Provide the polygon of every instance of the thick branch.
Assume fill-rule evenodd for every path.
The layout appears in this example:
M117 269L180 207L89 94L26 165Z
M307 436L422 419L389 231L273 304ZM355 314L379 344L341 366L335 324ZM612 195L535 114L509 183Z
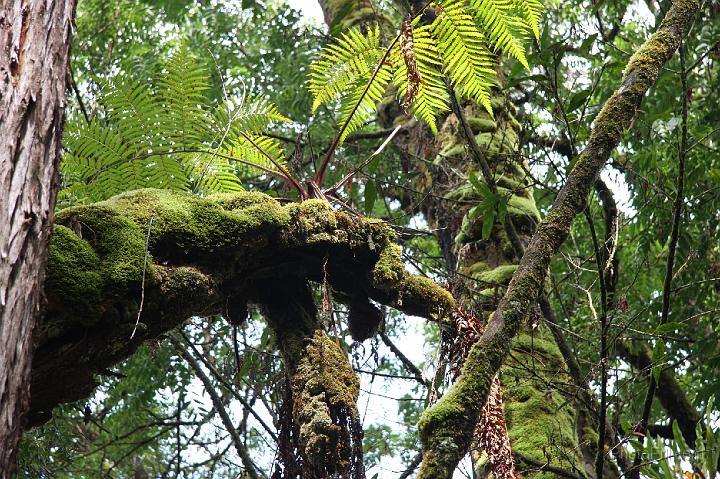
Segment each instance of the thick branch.
M95 386L94 374L131 355L142 342L174 328L192 315L205 316L221 313L232 321L245 319L247 301L257 296L257 285L266 280L271 284L289 277L321 283L326 277L331 287L354 301L349 305L368 304L369 298L410 313L440 320L444 310L454 306L451 295L427 279L406 273L394 232L380 222L354 218L332 210L328 204L318 200L283 206L266 195L254 193L223 194L204 198L158 190L138 190L93 205L67 209L59 212L50 252L47 288L48 308L38 336L38 348L32 370L32 422L36 425L48 419L53 406L88 396ZM129 339L138 317L148 226L152 218L148 249L151 260L144 285L144 302L135 339ZM350 329L366 336L375 333L357 325ZM273 289L272 294L283 296L282 290Z
M662 67L674 54L699 8L697 0L678 0L673 5L657 32L637 51L628 64L622 84L605 105L597 117L586 149L577 157L573 169L548 215L540 224L537 232L529 243L520 265L481 339L471 350L459 380L441 400L424 413L419 425L425 456L419 478L450 478L458 463L466 453L472 437L472 431L488 392L490 382L499 369L508 353L512 338L517 334L542 290L547 269L553 256L567 237L575 216L585 208L590 190L603 166L621 139L625 128L629 127L644 96L656 80Z

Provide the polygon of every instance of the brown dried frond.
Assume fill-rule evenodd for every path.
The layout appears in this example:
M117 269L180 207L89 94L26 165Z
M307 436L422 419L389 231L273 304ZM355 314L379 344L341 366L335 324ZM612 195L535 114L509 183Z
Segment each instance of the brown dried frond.
M477 448L486 452L494 477L498 479L519 479L515 469L514 459L508 435L504 414L501 385L497 374L491 384L487 399L475 429L475 440Z
M495 479L515 479L519 477L515 471L514 459L511 447L504 415L501 384L497 374L493 379L488 394L488 398L483 408L474 432L473 440L475 449L485 452L488 456L488 461ZM471 348L480 338L484 329L483 321L476 316L458 308L453 315L457 331L457 340L453 348L451 360L451 372L454 379L458 377L465 360Z
M403 109L407 112L418 93L421 81L420 73L417 66L413 38L413 28L410 19L406 19L403 23L400 38L400 50L407 68L407 78L408 84L407 91L402 103Z

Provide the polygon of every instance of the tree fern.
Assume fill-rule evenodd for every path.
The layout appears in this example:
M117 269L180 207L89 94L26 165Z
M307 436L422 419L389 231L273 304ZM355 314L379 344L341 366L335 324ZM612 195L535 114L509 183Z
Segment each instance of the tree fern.
M445 83L446 76L460 97L480 102L492 116L490 104L490 90L495 82L497 54L503 54L519 61L526 68L530 69L525 55L526 41L530 33L539 38L539 21L542 9L541 0L444 0L426 6L436 14L431 25L421 24L423 17L420 13L410 22L405 22L401 31L388 48L381 48L378 27L373 27L365 33L356 27L341 35L336 42L325 47L311 67L309 86L314 98L313 110L341 99L339 111L341 124L346 125L339 136L338 145L353 131L367 122L384 92L391 77L406 108L437 132L437 118L449 109L448 102L449 96Z
M98 115L88 124L80 117L69 122L65 139L63 174L69 197L98 200L129 189L152 187L201 192L234 191L241 189L240 175L275 174L283 177L288 174L283 162L283 151L278 141L259 134L271 124L287 121L273 104L262 98L245 99L238 101L227 100L214 109L205 95L209 85L207 72L182 48L169 59L154 88L129 81L117 81L108 85L99 101L105 113L102 120Z

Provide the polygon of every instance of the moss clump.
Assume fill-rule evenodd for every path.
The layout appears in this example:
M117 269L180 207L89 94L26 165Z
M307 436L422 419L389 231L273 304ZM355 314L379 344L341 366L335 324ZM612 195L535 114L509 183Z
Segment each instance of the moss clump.
M70 229L61 225L56 225L50 243L48 264L45 289L48 297L52 300L60 298L72 314L66 318L73 321L86 322L91 322L97 315L104 282L101 271L100 260L89 244L81 239ZM50 309L55 306L51 302Z
M455 307L455 301L450 293L427 278L419 276L414 276L407 272L401 259L401 248L395 244L390 244L381 251L380 257L372 271L372 283L377 288L390 293L396 298L395 303L406 310L414 311L414 314L420 314L430 319L440 320Z
M570 382L560 352L546 328L542 327L531 333L526 330L513 341L513 353L502 369L501 379L505 401L505 410L511 444L514 450L530 458L569 470L582 470L582 457L578 447L578 439L575 427L575 412L572 402L560 392ZM535 479L551 479L557 476L546 472L541 472L531 476Z
M505 265L501 265L491 270L473 275L475 279L483 283L502 286L507 285L515 272L518 266L514 264L507 264Z
M507 213L515 217L531 217L538 224L541 220L541 216L538 210L535 202L532 197L528 198L523 196L512 195L508 201L507 209Z
M348 459L352 455L348 449L351 443L351 434L345 421L348 415L357 418L356 402L359 394L360 381L349 363L346 355L333 340L318 329L311 337L306 339L303 350L291 376L291 385L293 393L295 419L300 428L300 442L304 445L305 453L310 462L316 466L341 471L349 469Z
M471 117L467 119L473 133L476 134L486 132L492 132L497 129L497 125L495 121L489 118Z
M447 159L456 157L461 158L467 155L467 150L465 145L461 143L454 143L441 150L439 154L440 161Z

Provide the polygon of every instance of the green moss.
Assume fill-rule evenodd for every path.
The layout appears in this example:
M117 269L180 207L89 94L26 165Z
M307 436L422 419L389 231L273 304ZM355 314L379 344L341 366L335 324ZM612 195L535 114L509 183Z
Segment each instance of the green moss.
M496 122L488 117L488 118L473 117L469 117L467 120L474 134L485 132L492 132L496 130L497 126Z
M408 307L431 319L440 320L455 307L455 301L450 293L427 278L420 276L414 276L407 272L401 259L401 248L397 245L391 244L382 250L380 257L372 271L373 285L379 289L393 292L396 297L396 302L399 307Z
M454 143L441 150L439 154L440 161L450 158L458 157L459 158L465 157L467 154L467 150L465 145L461 143Z
M509 264L507 265L501 265L491 270L473 275L475 279L481 282L496 285L507 285L515 272L518 266L514 264Z
M359 393L360 383L345 354L336 343L322 331L316 330L312 337L305 339L303 350L291 376L291 385L293 392L295 420L300 427L300 440L311 463L318 465L330 463L337 469L342 470L347 469L347 464L343 464L350 456L348 449L350 442L346 424L340 418L345 414L357 417L356 403Z
M531 217L537 224L542 220L533 197L529 198L523 196L513 195L508 199L507 210L508 214L517 217L523 217L521 216Z
M556 389L554 385L567 382L567 377L560 354L552 340L539 337L532 338L530 334L524 333L517 338L513 345L514 353L502 369L501 377L505 402L505 412L511 444L514 450L530 458L569 470L582 470L582 460L575 428L575 411L571 402ZM539 473L531 476L535 479L556 478L555 474Z
M50 243L48 264L45 289L48 297L61 299L74 314L69 318L74 321L89 322L97 316L98 308L104 283L98 256L88 243L79 238L73 231L61 225L56 225Z

